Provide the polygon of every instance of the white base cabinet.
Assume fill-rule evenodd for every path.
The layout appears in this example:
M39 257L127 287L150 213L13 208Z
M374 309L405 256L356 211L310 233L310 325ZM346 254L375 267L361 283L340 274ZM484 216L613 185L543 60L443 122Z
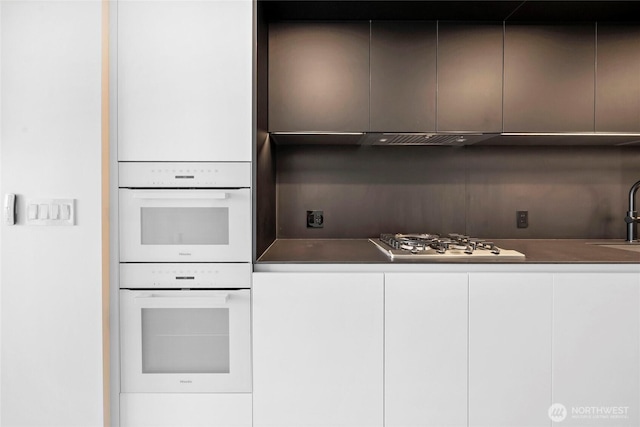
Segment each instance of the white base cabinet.
M640 348L640 274L571 274L555 274L553 324L553 402L563 405L567 412L562 426L640 426L640 420Z
M541 273L535 272L412 273L254 273L253 304L254 362L254 427L378 426L393 427L550 427L554 425L616 427L640 426L640 271L636 273Z
M315 426L374 427L383 425L383 273L255 273L253 283L254 383L254 427L308 427Z
M454 426L462 427L467 425L467 363L468 291L467 274L385 273L385 427L405 427L409 426L438 427Z
M553 274L515 273L474 273L469 275L469 427L516 427L550 426L548 411L551 402L551 354Z
M252 398L250 393L221 394L197 393L182 393L178 394L164 393L121 393L120 398L120 427L252 427Z

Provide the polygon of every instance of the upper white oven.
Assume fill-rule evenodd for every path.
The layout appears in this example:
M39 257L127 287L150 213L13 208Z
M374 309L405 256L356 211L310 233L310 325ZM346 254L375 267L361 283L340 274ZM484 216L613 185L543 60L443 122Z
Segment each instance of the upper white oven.
M119 168L120 262L251 262L251 204L250 185L251 175L249 163L175 163L153 162L122 162Z

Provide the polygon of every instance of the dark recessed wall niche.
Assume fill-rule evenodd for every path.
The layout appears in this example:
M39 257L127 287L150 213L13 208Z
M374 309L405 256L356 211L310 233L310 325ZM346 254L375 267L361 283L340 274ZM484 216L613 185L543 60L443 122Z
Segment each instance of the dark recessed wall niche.
M640 18L640 1L283 1L257 0L257 50L255 186L256 259L277 238L362 238L395 231L463 232L491 238L623 238L628 187L640 178L640 147L539 146L556 143L555 137L522 137L508 136L487 140L490 146L448 147L390 147L278 145L268 136L268 55L269 23L283 21L334 21L403 20L452 21L494 21L510 23L533 22L638 22ZM324 210L324 229L306 229L306 210ZM516 229L515 210L529 210L529 229ZM595 144L583 139L571 142L558 138L559 144Z
M462 232L488 238L624 238L628 188L640 178L640 148L581 147L391 147L323 146L291 146L276 146L277 218L277 238L363 238L375 236L383 232ZM324 210L324 229L306 228L305 216L307 210ZM517 210L529 210L529 229L518 229L515 222Z

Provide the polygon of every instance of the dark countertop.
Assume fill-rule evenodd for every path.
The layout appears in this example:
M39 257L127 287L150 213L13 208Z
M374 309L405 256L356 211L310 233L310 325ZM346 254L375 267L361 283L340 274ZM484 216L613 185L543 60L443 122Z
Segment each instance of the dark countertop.
M601 244L616 245L624 245L622 240L542 239L495 239L495 243L499 248L516 250L526 255L524 260L511 260L481 261L464 259L456 260L436 260L432 257L427 260L391 260L372 243L366 239L277 239L256 263L321 263L340 264L344 263L405 264L445 263L454 264L483 264L487 263L514 264L550 263L559 264L588 263L588 264L603 263L640 264L640 245L632 245L637 251L605 247Z

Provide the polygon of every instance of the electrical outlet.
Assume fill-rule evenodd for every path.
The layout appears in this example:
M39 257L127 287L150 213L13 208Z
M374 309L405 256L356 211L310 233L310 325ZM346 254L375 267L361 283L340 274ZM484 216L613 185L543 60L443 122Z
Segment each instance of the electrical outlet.
M518 211L516 212L517 216L517 228L527 228L528 226L528 211Z
M311 210L307 212L307 228L323 228L324 218L323 211L319 210Z

